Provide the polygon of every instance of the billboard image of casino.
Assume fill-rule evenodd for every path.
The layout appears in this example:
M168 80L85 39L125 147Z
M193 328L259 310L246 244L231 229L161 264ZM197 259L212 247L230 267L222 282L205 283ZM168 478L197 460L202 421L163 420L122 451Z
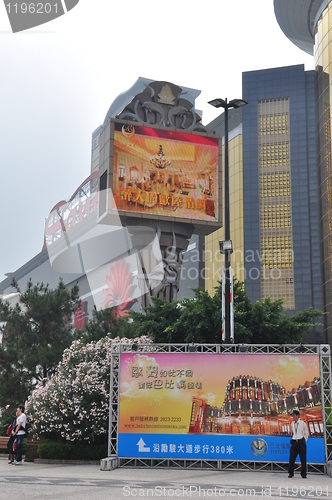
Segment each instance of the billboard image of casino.
M301 417L307 424L309 436L314 437L323 437L323 427L320 378L315 377L312 381L306 381L297 388L293 388L287 391L283 386L271 380L263 381L253 376L240 376L235 377L227 383L223 405L219 407L211 405L204 399L194 398L193 402L189 432L200 433L243 434L290 436L290 426L292 419L290 412L295 408L300 410Z
M310 355L258 355L238 354L234 357L227 354L191 353L165 353L141 354L127 353L121 355L118 437L118 457L136 457L206 459L260 460L263 455L266 460L288 461L291 435L291 411L296 407L309 430L308 451L308 463L324 463L324 436L319 356L314 354ZM238 375L244 371L255 375Z
M189 134L178 131L115 123L114 130L113 194L115 207L119 210L184 218L218 221L218 139L195 134Z

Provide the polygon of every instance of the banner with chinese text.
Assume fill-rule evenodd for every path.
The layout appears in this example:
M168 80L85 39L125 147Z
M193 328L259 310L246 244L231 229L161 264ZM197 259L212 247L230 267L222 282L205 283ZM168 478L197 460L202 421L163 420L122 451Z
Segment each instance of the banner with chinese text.
M240 460L289 461L291 409L298 408L309 429L308 452L308 463L325 463L319 361L319 356L303 354L293 355L237 354L233 356L228 354L188 353L141 354L121 354L120 381L119 438L118 457L172 458Z
M219 139L202 135L135 125L123 125L119 123L114 123L114 140L113 188L114 208L131 212L138 212L163 216L208 221L219 221L219 182L218 178L219 160Z

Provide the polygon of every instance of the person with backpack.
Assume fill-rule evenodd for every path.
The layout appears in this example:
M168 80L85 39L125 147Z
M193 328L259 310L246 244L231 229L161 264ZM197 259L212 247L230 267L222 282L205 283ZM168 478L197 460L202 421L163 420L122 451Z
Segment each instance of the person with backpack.
M16 426L12 429L12 434L16 439L17 446L16 447L16 461L12 465L22 465L22 443L25 433L26 420L26 416L24 413L25 409L24 406L18 406L16 413Z
M14 417L11 413L9 409L9 405L6 405L6 410L11 421L11 423L7 429L7 434L9 437L7 444L8 453L9 453L8 463L11 464L14 462L15 457L14 446L15 438L12 434L12 430L15 428L16 424L16 417Z

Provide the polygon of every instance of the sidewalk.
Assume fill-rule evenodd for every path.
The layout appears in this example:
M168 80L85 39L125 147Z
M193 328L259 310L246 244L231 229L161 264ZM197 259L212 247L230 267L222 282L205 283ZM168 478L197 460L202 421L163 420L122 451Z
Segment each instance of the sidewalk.
M250 498L271 498L278 499L301 498L307 499L332 498L332 478L325 475L308 475L307 479L303 481L298 472L293 479L288 479L287 473L277 472L222 471L177 469L116 469L112 471L101 471L99 465L80 465L46 464L23 462L22 466L8 465L6 458L0 458L0 499L4 500L12 498L63 500L88 500L98 498L105 500L122 500L126 498L208 498L212 499L223 498L243 499Z

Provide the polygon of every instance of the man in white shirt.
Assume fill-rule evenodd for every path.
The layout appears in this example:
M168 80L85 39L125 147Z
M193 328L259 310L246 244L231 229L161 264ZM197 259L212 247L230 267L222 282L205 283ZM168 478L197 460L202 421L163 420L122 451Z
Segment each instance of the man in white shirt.
M16 462L13 462L13 465L22 465L22 443L25 433L26 419L26 415L24 414L24 410L25 410L24 406L20 406L17 408L16 415L16 426L14 430L12 432L13 436L16 436L16 444L17 442L16 452L17 456L16 457Z
M308 429L306 423L300 419L300 413L298 410L294 410L292 414L293 420L291 424L292 438L291 443L289 463L288 472L289 473L288 477L291 478L294 476L294 465L298 454L301 461L301 474L302 478L306 478L306 443L308 439Z

